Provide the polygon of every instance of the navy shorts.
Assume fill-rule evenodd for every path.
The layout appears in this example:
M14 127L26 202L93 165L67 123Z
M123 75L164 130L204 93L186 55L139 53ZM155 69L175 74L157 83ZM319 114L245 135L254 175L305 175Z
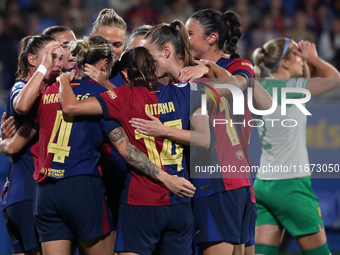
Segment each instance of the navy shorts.
M194 234L194 227L191 203L183 203L167 206L138 206L121 204L119 210L118 225L115 252L132 252L144 255L151 255L157 243L159 254L165 255L188 255L192 254L192 241Z
M9 206L3 210L3 216L6 227L8 232L11 245L12 254L19 253L23 253L40 248L39 240L34 221L33 212L33 201L31 200L16 203Z
M255 245L255 229L257 214L257 208L256 203L252 203L251 206L250 218L249 231L249 240L250 241L246 242L245 247L247 247Z
M214 194L210 196L198 199L193 201L193 211L195 223L195 243L198 244L214 242L226 242L234 244L240 244L248 242L249 238L249 226L251 206L251 200L250 187L242 187L237 189Z
M56 181L48 181L48 183L38 184L35 190L34 211L34 215L39 236L41 242L60 240L90 241L111 232L113 228L112 218L105 196L105 189L100 177L82 175L67 178Z

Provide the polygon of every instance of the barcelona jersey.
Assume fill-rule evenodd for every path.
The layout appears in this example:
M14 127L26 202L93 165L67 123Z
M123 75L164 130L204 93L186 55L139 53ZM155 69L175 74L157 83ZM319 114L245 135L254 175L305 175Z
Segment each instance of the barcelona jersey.
M34 167L37 162L37 139L34 139L19 152L11 157L11 162L7 180L1 194L1 199L2 209L4 209L8 206L15 203L28 200L33 200L33 193L35 181L33 180ZM7 117L13 116L20 123L28 119L26 116L19 115L14 111L13 106L13 102L15 98L26 84L26 81L19 81L14 84L8 95L7 101L6 108Z
M189 129L190 105L190 95L191 87L189 83L163 85L158 82L155 91L151 91L144 87L133 87L123 86L106 92L97 97L103 109L104 118L118 120L123 127L132 143L146 155L154 164L170 174L180 176L188 179L188 175L185 157L182 145L165 138L157 138L141 134L131 127L129 120L135 117L139 118L148 119L145 112L147 112L159 119L165 125L180 129ZM158 206L174 204L182 202L188 202L190 199L182 199L167 190L164 185L153 181L142 173L138 171L130 171L123 192L121 199L121 203L125 203L131 205L154 206Z
M246 186L250 186L249 174L240 171L250 165L248 151L251 128L247 123L252 116L247 105L247 100L245 100L245 115L232 115L233 98L221 97L221 103L211 103L209 107L209 114L211 122L217 119L229 121L225 124L220 124L212 125L210 122L210 129L214 131L211 134L211 147L207 150L195 148L192 152L191 159L196 165L205 166L213 166L222 171L214 174L213 178L193 178L192 181L196 188L194 199L208 196L212 194L235 189ZM253 69L252 65L249 61L242 59L221 59L216 63L227 70L233 75L239 75L244 76L248 81L248 87L252 86ZM245 90L243 95L247 95L247 90ZM231 124L231 122L239 124Z
M46 89L40 98L35 122L39 131L39 145L40 149L39 158L39 163L34 176L37 181L41 182L48 178L56 180L63 178L79 175L87 175L102 176L98 166L99 156L98 149L104 138L110 131L121 125L114 121L104 121L101 116L87 116L75 117L67 116L62 113L59 101L59 83L55 83ZM94 81L86 78L80 80L76 80L71 83L74 92L78 100L82 100L89 97L99 94L106 90L105 88Z

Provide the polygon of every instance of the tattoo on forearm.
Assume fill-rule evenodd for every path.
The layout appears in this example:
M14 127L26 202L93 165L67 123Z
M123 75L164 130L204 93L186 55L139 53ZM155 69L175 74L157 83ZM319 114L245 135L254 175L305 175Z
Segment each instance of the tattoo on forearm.
M128 141L126 145L127 155L127 162L135 167L139 170L141 171L148 176L154 178L158 175L159 175L159 168L150 161L143 152L142 152L135 146Z
M118 127L111 131L109 135L109 139L113 142L117 142L119 140L124 136L126 136L126 134L123 129L122 127Z
M147 156L129 141L129 140L126 133L122 127L120 127L111 131L108 137L112 143L115 143L115 146L119 146L117 148L121 146L125 146L126 154L125 160L131 165L148 176L155 179L159 174L159 168L151 162Z

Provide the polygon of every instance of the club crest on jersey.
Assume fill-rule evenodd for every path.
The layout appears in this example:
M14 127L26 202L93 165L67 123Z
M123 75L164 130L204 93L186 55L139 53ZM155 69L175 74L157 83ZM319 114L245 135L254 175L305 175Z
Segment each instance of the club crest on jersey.
M112 99L118 98L117 97L116 93L112 90L108 90L107 93L110 97Z
M237 158L240 160L244 159L244 154L242 150L238 150L236 153Z

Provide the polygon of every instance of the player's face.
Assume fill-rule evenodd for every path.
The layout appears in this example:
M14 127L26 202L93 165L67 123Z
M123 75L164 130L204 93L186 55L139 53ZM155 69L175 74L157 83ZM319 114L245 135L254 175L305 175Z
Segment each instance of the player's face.
M191 18L186 22L186 27L188 31L189 35L190 42L192 46L194 54L194 58L197 59L203 59L205 58L209 48L209 45L206 37L203 32L204 32L198 20Z
M64 31L66 32L62 32L58 33L54 36L57 41L63 44L62 46L63 56L63 71L65 71L72 68L77 64L76 60L71 54L68 50L68 45L71 41L76 40L74 33L70 31Z
M62 69L63 51L61 47L59 47L53 51L52 54L52 63L48 69L47 68L47 73L45 74L44 81L49 84L51 84L55 82L57 77L60 75ZM43 52L43 48L42 51L41 49L37 58L37 67L39 66L42 60Z
M114 52L114 63L118 60L119 60L124 49L124 47L126 40L126 31L122 30L121 28L115 27L110 27L104 26L106 27L101 27L96 34L92 34L97 36L101 36L108 40L111 44Z
M135 35L137 36L133 36L130 40L128 47L128 49L130 49L136 47L141 46L142 42L144 38L144 35Z
M162 78L168 75L169 71L168 70L169 64L170 64L168 60L165 56L162 50L159 50L157 46L153 44L150 43L149 40L142 40L141 45L142 46L148 49L154 60L158 61L157 78Z
M296 52L299 51L298 46L296 42L294 42L290 44L290 48L291 52L289 54L289 70L291 77L300 77L303 73L303 61L300 56L297 55Z

